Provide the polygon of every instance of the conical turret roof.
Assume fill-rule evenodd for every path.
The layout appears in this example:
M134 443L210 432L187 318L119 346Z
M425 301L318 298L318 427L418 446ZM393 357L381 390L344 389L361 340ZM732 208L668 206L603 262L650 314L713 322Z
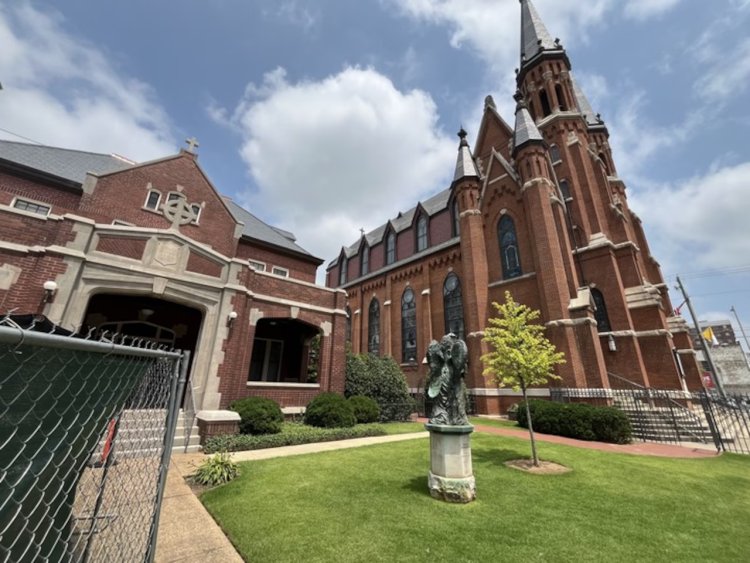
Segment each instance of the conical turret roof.
M560 44L558 39L553 39L540 17L536 9L531 0L521 0L521 69L542 51L554 51L565 52Z
M479 178L479 173L469 147L468 141L466 139L467 133L462 127L458 134L460 141L458 152L457 162L453 181L454 183L464 178L471 177Z
M517 93L515 97L517 102L515 126L513 140L513 150L514 154L524 145L532 142L543 143L544 139L528 110L526 103L520 93Z

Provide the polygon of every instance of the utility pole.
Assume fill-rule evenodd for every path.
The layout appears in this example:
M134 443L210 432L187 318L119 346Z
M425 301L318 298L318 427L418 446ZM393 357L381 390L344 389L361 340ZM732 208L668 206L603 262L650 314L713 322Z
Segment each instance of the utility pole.
M750 368L750 360L748 357L748 353L750 353L750 343L746 334L743 326L740 321L739 317L734 306L731 306L730 310L734 315L741 332L746 343L748 352L742 354L744 355L749 368Z
M678 275L677 277L677 287L682 293L682 294L691 316L700 341L715 385L721 396L725 398L725 392L714 363L708 346L705 339L702 334L701 328L698 322L697 318L693 309L691 301Z

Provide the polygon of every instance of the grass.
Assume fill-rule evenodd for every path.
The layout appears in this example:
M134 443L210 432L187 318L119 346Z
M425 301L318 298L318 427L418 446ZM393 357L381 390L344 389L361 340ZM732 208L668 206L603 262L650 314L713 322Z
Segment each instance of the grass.
M474 433L472 444L478 499L469 505L452 505L432 499L427 492L428 442L424 439L242 464L242 476L234 482L204 493L202 500L246 560L253 561L422 561L426 562L459 561L744 561L750 551L750 458L732 455L716 458L687 460L631 456L543 443L540 455L574 469L565 475L531 475L505 467L503 461L527 456L529 443L518 439Z
M494 427L522 429L517 423L516 421L510 421L506 419L499 419L480 417L470 417L470 423L474 425L490 426Z
M391 435L409 433L422 432L426 431L425 428L424 423L410 422L388 422L379 424L384 427L386 434Z

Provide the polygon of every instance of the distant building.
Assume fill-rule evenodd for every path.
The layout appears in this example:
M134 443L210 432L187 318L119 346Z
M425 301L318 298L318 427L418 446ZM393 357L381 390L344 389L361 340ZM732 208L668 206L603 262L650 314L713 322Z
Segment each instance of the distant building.
M701 343L701 339L705 338L720 379L726 391L731 392L750 393L750 363L746 354L736 336L730 320L720 320L716 321L699 321L702 335L698 335L694 328L690 328L690 333L699 363L704 371L710 371ZM712 332L705 336L706 330L710 328ZM709 338L712 334L713 340Z
M546 29L531 1L521 0L521 62L518 70L515 120L513 128L500 115L492 97L488 95L473 152L461 130L453 184L343 248L327 269L327 285L348 291L349 335L354 352L388 355L400 362L413 389L422 386L428 371L423 359L429 342L451 331L467 340L470 358L467 385L481 412L499 412L518 400L515 391L488 386L482 376L483 330L494 311L490 303L503 301L506 290L518 301L540 310L550 339L568 360L556 370L563 380L555 385L582 388L604 388L634 384L673 389L701 389L702 382L684 319L675 316L658 262L652 256L639 218L629 208L625 184L615 168L607 127L591 106L574 77L566 50Z

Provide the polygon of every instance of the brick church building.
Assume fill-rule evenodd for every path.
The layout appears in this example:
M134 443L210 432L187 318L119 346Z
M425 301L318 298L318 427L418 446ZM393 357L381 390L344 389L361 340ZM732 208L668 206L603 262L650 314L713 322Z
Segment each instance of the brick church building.
M347 290L348 336L354 352L390 355L400 362L414 390L424 385L427 369L424 359L428 343L450 331L466 339L470 355L467 385L481 412L497 412L518 399L512 390L491 388L482 377L481 354L487 350L481 338L494 302L503 302L506 290L518 301L541 311L548 337L568 360L556 370L563 379L555 385L579 388L610 388L635 384L672 389L696 389L702 385L686 324L673 310L659 265L650 253L640 219L629 209L624 181L618 175L609 143L608 128L591 106L573 76L570 59L561 42L550 35L530 0L522 0L520 67L517 73L516 111L513 128L500 115L491 96L487 97L473 152L462 130L452 185L343 248L327 270L327 285ZM535 389L532 394L547 396L549 389Z
M9 312L43 315L66 329L98 328L103 331L139 337L192 352L189 376L198 410L220 410L236 399L250 395L268 396L290 410L303 406L320 391L344 391L345 291L314 285L317 267L323 262L300 247L291 233L270 226L219 193L199 166L193 148L162 159L140 164L113 156L0 140L0 315Z

